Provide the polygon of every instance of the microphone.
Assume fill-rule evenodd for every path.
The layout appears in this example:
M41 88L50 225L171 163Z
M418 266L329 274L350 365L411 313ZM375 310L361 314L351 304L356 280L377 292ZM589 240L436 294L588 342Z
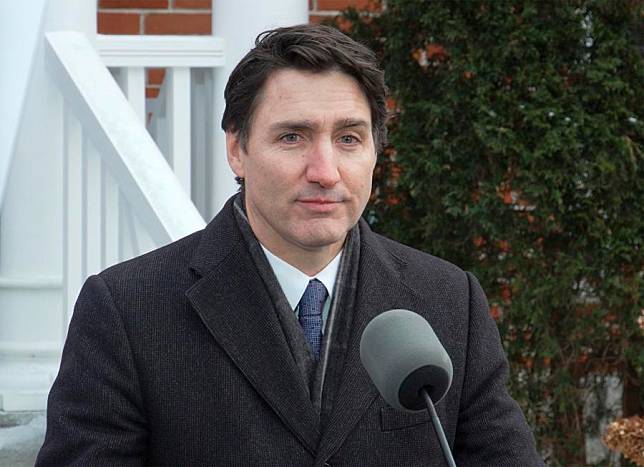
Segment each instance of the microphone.
M429 323L421 316L416 313L406 310L397 309L384 312L370 321L363 332L360 343L360 355L362 363L381 395L389 405L400 410L415 412L426 408L424 399L420 393L422 388L427 388L434 404L440 401L451 385L453 370L451 360Z
M451 384L453 375L453 366L450 358L431 326L421 315L408 310L397 309L384 312L370 321L363 332L360 343L360 356L362 363L374 384L385 401L394 408L410 413L428 409L448 466L456 466L433 404L439 402L447 392Z

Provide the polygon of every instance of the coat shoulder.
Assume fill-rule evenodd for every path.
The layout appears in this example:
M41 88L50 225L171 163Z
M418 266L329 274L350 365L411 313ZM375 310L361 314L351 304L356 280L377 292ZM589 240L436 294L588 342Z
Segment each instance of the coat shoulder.
M411 247L371 231L374 240L378 247L388 253L399 264L406 273L407 278L415 283L419 283L437 282L443 284L451 284L451 286L468 287L468 278L466 272L455 264L426 252Z
M110 267L98 274L113 294L118 295L125 295L140 292L143 296L147 293L158 292L165 289L159 287L166 285L175 290L185 290L194 280L193 274L189 267L192 258L199 244L204 230L200 230L169 244L142 255Z

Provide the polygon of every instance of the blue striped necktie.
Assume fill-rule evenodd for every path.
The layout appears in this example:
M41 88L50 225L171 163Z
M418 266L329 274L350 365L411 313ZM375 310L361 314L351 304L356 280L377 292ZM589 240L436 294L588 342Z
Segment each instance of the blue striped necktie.
M309 283L299 303L299 322L302 327L306 339L308 343L315 361L319 361L320 350L322 338L322 310L327 297L327 291L324 285L318 279L312 279Z

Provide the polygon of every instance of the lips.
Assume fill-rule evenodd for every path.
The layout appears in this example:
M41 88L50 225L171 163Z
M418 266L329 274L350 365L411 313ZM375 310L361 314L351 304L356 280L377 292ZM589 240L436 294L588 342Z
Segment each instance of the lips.
M298 201L302 203L313 204L330 204L339 203L339 201L331 199L319 198L310 198L306 199L299 199Z
M324 198L305 198L297 200L298 204L309 210L322 213L331 211L337 207L342 202L337 200Z

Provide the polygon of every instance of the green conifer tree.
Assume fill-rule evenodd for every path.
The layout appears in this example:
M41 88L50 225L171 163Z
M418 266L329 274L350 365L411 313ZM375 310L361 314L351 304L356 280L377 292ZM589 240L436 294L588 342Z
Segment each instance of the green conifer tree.
M346 11L341 22L352 36L370 45L381 56L391 94L390 146L380 155L374 195L367 216L374 228L407 244L445 258L477 274L485 289L511 364L511 390L534 428L540 448L551 466L585 465L584 436L599 431L599 420L617 413L584 414L584 401L594 390L603 388L612 375L624 384L623 415L643 414L644 386L644 305L643 284L644 192L643 163L644 145L644 70L636 34L644 18L641 2L625 0L508 0L426 1L388 0L381 14Z

